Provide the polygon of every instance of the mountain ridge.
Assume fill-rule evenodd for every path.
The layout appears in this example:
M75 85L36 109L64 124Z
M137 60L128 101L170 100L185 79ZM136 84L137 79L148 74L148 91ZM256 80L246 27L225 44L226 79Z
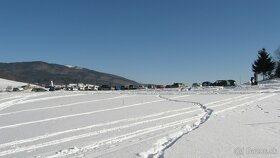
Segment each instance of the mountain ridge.
M30 62L22 62L4 63L0 63L0 78L8 79L17 81L22 82L30 83L47 84L52 80L57 84L81 83L93 84L100 85L104 84L113 86L122 85L140 85L137 82L123 77L107 73L100 72L93 70L76 66L71 67L64 65L57 64L40 61L32 61Z

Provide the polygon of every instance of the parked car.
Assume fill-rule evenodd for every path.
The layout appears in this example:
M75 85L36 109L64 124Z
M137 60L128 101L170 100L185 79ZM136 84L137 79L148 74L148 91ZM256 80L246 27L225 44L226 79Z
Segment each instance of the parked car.
M148 85L148 89L155 89L155 85Z
M165 88L172 88L172 85L166 85Z
M185 88L187 86L185 84L181 83L173 83L173 85L171 85L171 88Z
M117 90L125 90L125 86L114 86L114 89Z
M25 90L21 87L16 87L18 88L13 88L14 93L15 92L23 91Z
M163 85L156 85L156 88L159 89L164 89L166 87Z
M212 86L212 83L208 81L204 82L202 84L203 87L208 86Z
M230 86L236 86L236 81L234 80L228 80L228 81L230 84Z
M125 86L121 86L121 90L125 90L127 88Z
M139 84L138 89L144 89L147 88L143 85L140 85Z
M128 89L129 87L129 90L133 90L137 89L135 85L129 85Z
M218 80L212 84L214 85L212 86L224 86L222 87L230 86L230 82L227 80Z
M37 88L33 88L32 91L35 92L43 92L48 91L44 88L36 87Z
M202 85L198 83L194 83L193 82L192 87L200 87Z
M49 91L55 91L56 90L54 86L50 86Z
M108 85L102 85L97 89L100 90L111 90L111 87Z

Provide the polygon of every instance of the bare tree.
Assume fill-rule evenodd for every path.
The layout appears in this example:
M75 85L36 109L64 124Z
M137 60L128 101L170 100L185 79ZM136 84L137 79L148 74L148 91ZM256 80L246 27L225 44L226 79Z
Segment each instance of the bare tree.
M276 57L279 63L280 59L280 45L275 52Z
M277 59L276 64L277 64L275 72L275 76L280 78L280 45L276 51L275 50L276 61Z

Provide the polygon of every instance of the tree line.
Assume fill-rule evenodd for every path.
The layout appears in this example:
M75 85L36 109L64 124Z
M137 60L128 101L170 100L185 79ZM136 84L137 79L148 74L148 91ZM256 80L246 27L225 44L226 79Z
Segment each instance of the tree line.
M279 79L280 75L280 46L275 52L275 58L274 60L268 52L267 52L265 48L264 48L259 51L258 52L258 57L254 62L252 65L252 70L256 75L260 74L263 76L263 80L267 79L265 78L269 79L278 77Z

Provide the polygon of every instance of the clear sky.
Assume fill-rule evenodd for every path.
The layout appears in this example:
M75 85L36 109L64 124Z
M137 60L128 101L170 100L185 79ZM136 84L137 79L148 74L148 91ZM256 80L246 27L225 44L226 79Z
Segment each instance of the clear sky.
M274 0L140 0L0 0L0 62L35 61L44 61L52 63L76 65L99 71L118 75L144 83L169 84L175 82L189 83L207 81L214 81L218 79L234 79L238 81L248 81L252 75L251 65L257 57L257 52L264 47L272 54L280 45L280 0Z

